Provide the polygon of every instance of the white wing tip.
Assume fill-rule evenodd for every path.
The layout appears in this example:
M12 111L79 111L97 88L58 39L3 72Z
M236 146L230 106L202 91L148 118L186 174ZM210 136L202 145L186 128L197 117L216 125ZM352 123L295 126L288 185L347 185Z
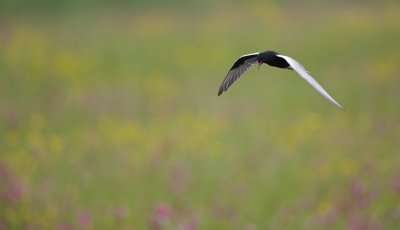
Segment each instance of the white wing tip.
M344 112L345 112L347 111L343 108L345 107L343 107L338 103L335 105Z

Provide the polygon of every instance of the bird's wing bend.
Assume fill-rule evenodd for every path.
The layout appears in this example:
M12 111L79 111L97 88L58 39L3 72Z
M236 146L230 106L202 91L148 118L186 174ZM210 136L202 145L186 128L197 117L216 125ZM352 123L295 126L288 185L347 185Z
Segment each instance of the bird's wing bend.
M218 92L218 96L220 95L230 87L240 76L254 64L257 62L257 58L256 58L259 53L252 53L254 54L249 54L241 56L239 59L237 59L229 71L221 84Z
M292 58L284 55L278 54L277 56L282 58L286 60L293 69L304 79L315 89L323 96L336 106L341 109L344 110L344 108L329 95L323 88L305 69L301 64Z

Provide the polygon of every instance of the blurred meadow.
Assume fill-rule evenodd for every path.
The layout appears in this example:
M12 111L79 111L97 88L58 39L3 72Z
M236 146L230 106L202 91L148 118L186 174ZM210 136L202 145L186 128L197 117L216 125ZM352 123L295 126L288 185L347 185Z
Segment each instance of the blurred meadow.
M114 1L37 1L1 1L0 7L0 229L177 229L184 230L207 229L241 229L246 230L269 229L400 229L400 3L396 1L217 1ZM239 55L273 49L298 59L334 98L346 108L346 113L334 107L292 71L271 68L264 65L259 70L252 68L224 94L217 98L217 90L227 71Z

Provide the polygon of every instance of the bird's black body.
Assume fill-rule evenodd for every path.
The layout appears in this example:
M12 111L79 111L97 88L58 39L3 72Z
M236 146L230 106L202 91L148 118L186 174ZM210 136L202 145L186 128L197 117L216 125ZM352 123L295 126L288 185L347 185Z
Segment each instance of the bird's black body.
M288 62L284 59L276 55L280 54L274 51L264 51L266 52L262 52L257 55L257 62L261 64L262 63L264 63L274 67L283 68L290 68L290 66Z
M255 59L257 63L261 64L264 63L274 67L283 68L288 68L291 66L283 58L276 56L276 55L280 54L274 51L266 51L264 52L258 53L250 55L243 56L238 59L233 65L230 70L237 68L242 65L248 60Z

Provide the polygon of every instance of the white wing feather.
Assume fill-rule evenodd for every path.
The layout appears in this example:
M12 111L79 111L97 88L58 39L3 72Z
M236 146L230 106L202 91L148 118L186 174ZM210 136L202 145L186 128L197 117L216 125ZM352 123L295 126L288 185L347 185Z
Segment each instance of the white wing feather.
M315 89L323 96L336 106L341 109L344 110L344 108L330 96L316 80L309 74L301 64L292 58L284 55L278 54L277 56L282 58L286 60L293 69L294 70L305 80Z
M252 53L243 55L238 58L240 58L248 56L258 55L260 52L256 52L258 53Z

